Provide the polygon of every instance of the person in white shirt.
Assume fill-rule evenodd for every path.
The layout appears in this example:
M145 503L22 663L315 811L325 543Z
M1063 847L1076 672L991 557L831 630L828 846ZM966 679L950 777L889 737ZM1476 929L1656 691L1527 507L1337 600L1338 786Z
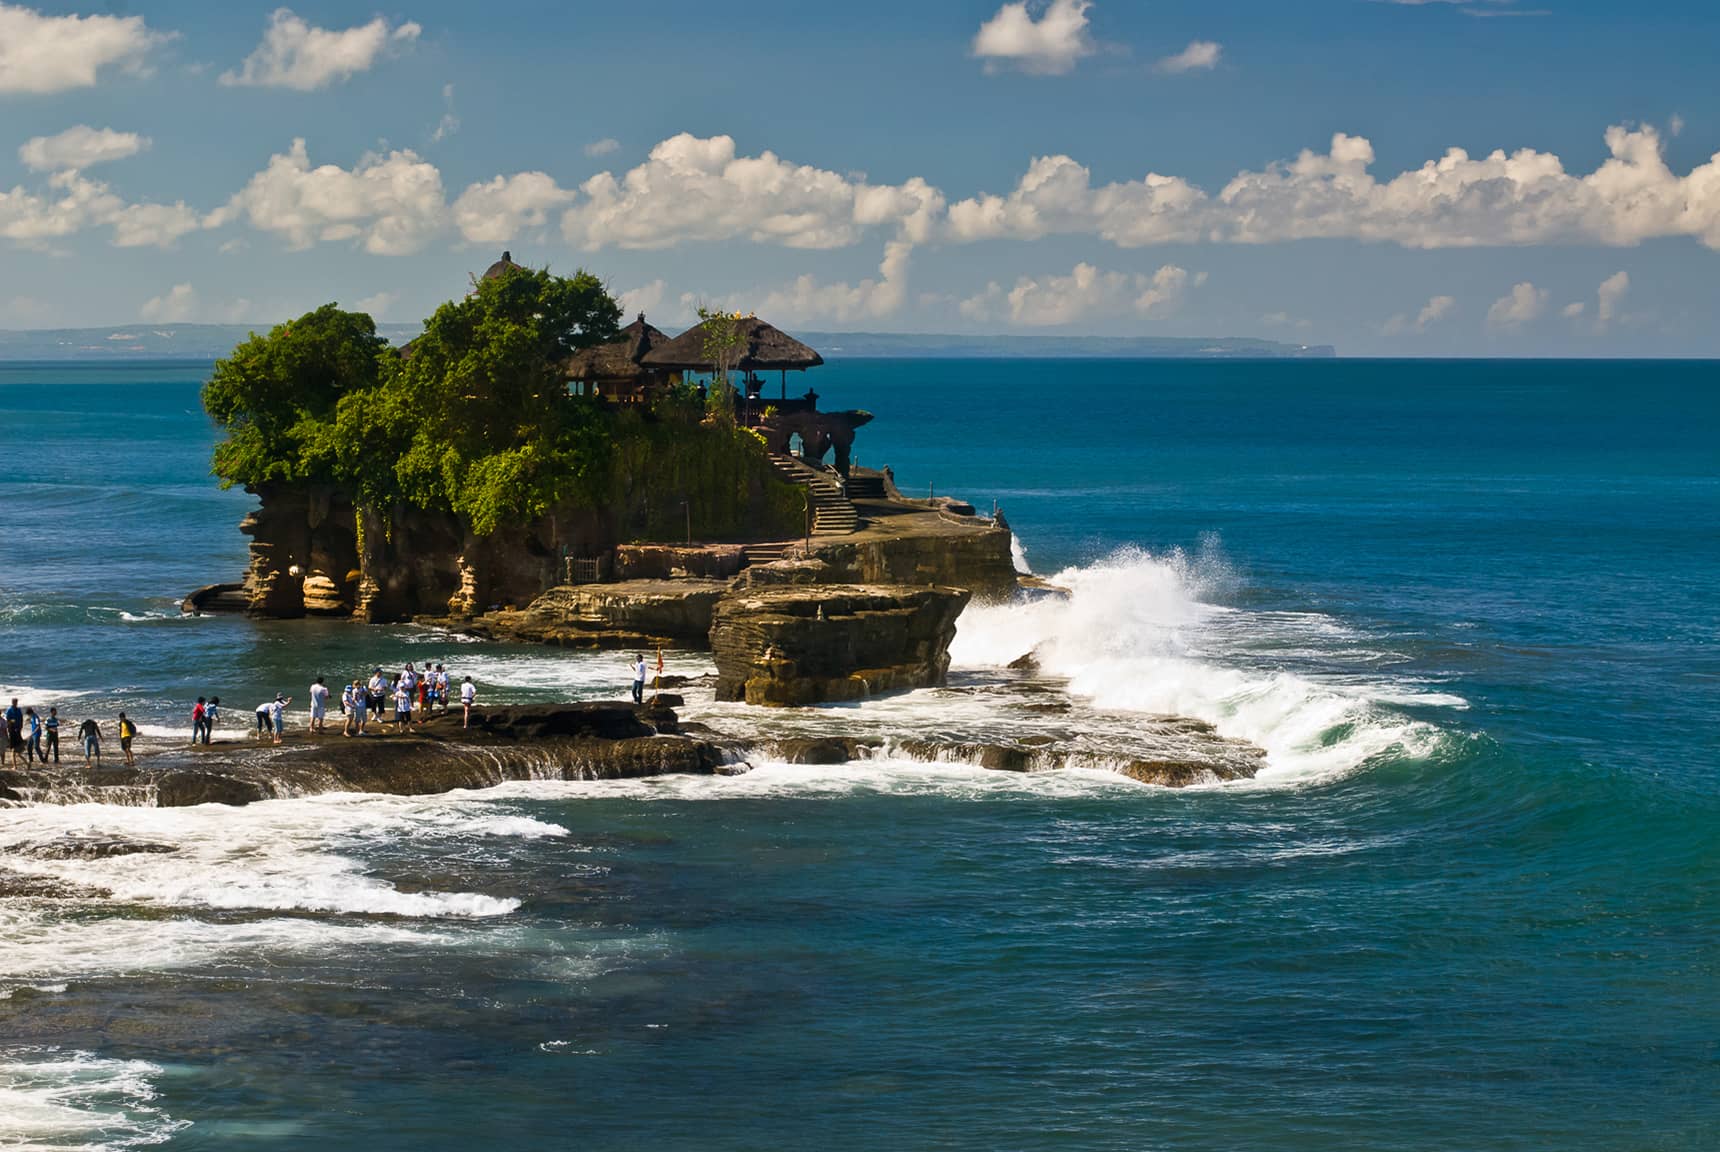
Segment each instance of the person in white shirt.
M272 734L274 743L281 744L285 709L291 698L278 694L273 702L266 702L258 706L256 710L257 735L261 739Z
M404 731L409 730L414 697L412 691L408 688L406 679L403 677L396 683L394 692L395 708L395 723Z
M314 733L321 734L325 733L326 709L329 693L324 677L318 676L309 689L310 703L310 730Z
M469 675L464 678L461 688L461 696L463 708L463 728L469 728L471 714L475 701L476 687Z
M648 674L646 661L643 654L636 654L633 671L632 697L635 704L642 704L644 689Z

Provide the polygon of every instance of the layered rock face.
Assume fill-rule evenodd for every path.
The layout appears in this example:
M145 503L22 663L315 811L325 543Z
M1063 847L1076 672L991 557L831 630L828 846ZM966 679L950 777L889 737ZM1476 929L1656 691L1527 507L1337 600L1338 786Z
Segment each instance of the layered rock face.
M977 525L956 531L901 534L826 543L815 540L809 554L829 566L831 579L857 584L928 585L969 589L975 599L986 601L1008 599L1017 587L1012 548L1013 535L1007 527L985 527Z
M469 632L489 638L596 649L649 648L664 646L705 647L716 607L729 585L722 580L638 580L619 583L555 587L532 602L524 611L492 613L466 627Z
M956 621L971 596L966 589L939 587L790 585L735 593L718 604L709 638L718 670L717 699L769 706L799 706L861 699L881 692L938 686L945 682Z

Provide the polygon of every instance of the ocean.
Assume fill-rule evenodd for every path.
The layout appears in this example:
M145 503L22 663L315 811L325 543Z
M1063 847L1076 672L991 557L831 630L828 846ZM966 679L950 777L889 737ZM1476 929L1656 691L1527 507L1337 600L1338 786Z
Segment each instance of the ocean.
M1095 768L1023 776L897 756L831 769L761 763L741 777L518 785L435 797L327 796L226 809L0 808L0 867L99 892L0 902L0 1147L426 1149L871 1149L1700 1150L1720 1144L1720 367L1699 363L1002 361L843 360L808 377L827 407L874 411L855 448L861 463L892 466L901 488L999 504L1033 570L1072 590L1069 600L968 610L949 689L748 722L807 730L979 734L1005 722L986 693L998 666L1032 649L1081 704L1062 735L1125 740L1144 715L1192 715L1268 750L1256 781L1165 791ZM244 569L246 496L214 485L198 364L7 364L0 379L0 694L106 719L124 707L159 739L184 733L197 694L221 694L232 739L259 700L364 666L430 658L478 679L485 701L619 697L627 674L622 657L478 643L426 629L180 617L181 595ZM142 838L172 851L107 859L53 859L37 849L68 834ZM691 699L689 714L734 726L737 708ZM670 654L671 671L704 672L703 658Z

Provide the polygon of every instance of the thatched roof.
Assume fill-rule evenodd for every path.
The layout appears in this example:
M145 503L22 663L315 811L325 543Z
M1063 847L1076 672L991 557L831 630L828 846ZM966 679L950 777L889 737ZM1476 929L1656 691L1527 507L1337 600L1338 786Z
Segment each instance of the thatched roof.
M823 365L822 357L815 350L755 316L734 321L741 329L742 341L737 358L731 367L738 371L799 370ZM704 350L704 324L699 324L647 354L642 362L649 367L694 371L712 371L714 367Z
M616 340L576 352L568 360L565 365L567 378L577 380L632 380L650 369L640 366L647 354L669 343L669 336L647 322L642 312L634 322L621 329Z
M516 264L511 260L511 251L504 251L500 259L494 263L482 274L481 281L489 281L498 278L511 271L520 270L521 266Z

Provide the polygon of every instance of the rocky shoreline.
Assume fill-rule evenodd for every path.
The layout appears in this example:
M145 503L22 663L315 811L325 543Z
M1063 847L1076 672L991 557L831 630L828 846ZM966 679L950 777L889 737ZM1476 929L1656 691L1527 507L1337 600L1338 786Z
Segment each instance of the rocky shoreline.
M900 735L844 724L842 734L832 733L834 712L807 709L794 714L799 722L773 732L683 722L676 709L683 697L663 693L641 706L616 701L487 708L467 730L454 715L438 717L413 730L348 738L339 734L290 733L280 745L228 740L205 746L159 741L141 742L136 768L113 763L87 770L75 755L53 769L0 772L0 804L107 804L166 807L232 805L337 792L419 795L492 787L508 781L636 779L667 775L739 775L758 762L827 766L877 760L909 760L1021 773L1099 768L1147 784L1173 788L1252 777L1265 760L1261 749L1222 737L1201 721L1158 717L1108 748L1096 748L1051 729L1009 729L984 738L962 733ZM1054 702L1055 687L1025 683L1005 703L1042 709L1072 707ZM968 690L949 690L953 700Z

